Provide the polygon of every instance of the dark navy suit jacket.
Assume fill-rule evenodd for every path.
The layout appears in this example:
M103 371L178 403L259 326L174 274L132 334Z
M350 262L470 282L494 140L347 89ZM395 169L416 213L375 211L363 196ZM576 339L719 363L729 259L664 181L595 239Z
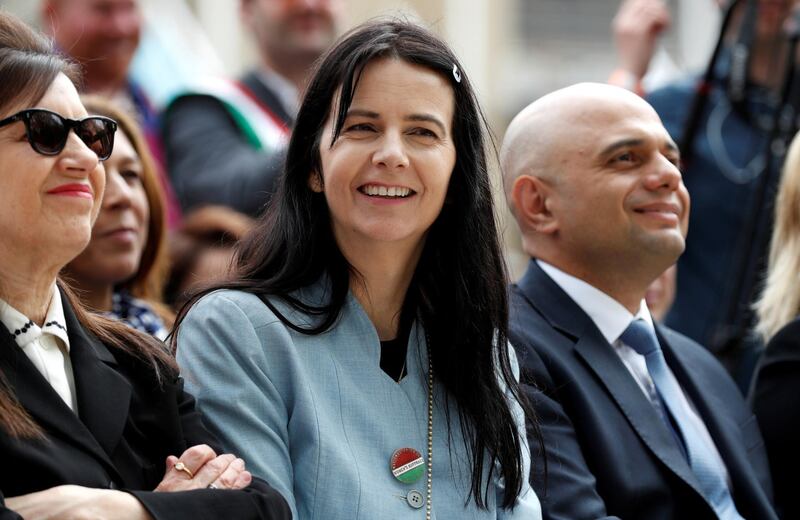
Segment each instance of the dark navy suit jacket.
M607 518L638 519L717 519L700 493L699 486L682 452L627 368L587 314L532 260L524 277L511 288L510 340L516 349L522 371L522 381L540 421L546 449L547 478L538 473L531 474L532 484L541 500L545 519L577 520ZM734 382L709 352L691 340L662 326L655 327L669 366L704 421L729 471L734 501L740 514L747 519L774 519L771 484L764 446L757 424ZM542 468L542 455L531 437L533 468Z

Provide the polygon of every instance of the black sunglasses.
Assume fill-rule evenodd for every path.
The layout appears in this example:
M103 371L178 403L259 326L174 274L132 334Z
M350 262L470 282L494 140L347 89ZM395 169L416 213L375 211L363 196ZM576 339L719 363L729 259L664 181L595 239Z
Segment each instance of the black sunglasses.
M0 121L0 128L18 121L24 122L28 140L33 150L41 154L50 156L59 154L65 147L70 129L74 130L76 134L98 157L102 161L107 160L113 151L114 135L118 124L112 119L101 116L92 116L79 120L67 119L56 113L45 109L26 109Z

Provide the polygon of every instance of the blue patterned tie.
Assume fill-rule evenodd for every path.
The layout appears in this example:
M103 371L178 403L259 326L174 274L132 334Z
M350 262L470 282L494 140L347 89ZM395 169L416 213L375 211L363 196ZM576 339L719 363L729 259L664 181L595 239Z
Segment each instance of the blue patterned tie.
M634 319L620 337L623 342L645 357L647 367L658 392L677 425L683 437L689 464L708 502L721 520L742 519L735 506L725 479L723 469L712 455L711 448L704 439L694 422L689 418L684 402L681 398L681 390L674 378L669 376L667 365L664 356L654 332L650 326L641 319Z

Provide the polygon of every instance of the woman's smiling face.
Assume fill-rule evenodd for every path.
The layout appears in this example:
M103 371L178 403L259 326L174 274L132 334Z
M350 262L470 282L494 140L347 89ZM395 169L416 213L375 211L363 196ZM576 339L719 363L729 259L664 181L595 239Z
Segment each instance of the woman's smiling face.
M339 137L331 147L334 122L333 109L326 123L320 140L321 178L315 173L310 174L309 184L315 191L324 192L330 212L334 234L340 247L345 252L350 244L357 247L384 242L403 243L413 248L420 245L426 233L441 212L456 159L452 130L454 110L454 94L446 79L430 69L408 63L399 59L382 58L365 65Z
M64 148L58 155L46 156L35 152L27 141L24 124L20 121L0 129L0 174L3 179L3 189L0 193L0 236L9 243L30 252L40 251L66 262L78 254L88 244L93 223L99 211L105 185L105 172L98 156L81 141L74 131L70 131ZM59 74L41 99L30 106L10 107L9 111L0 114L0 119L26 108L44 108L71 119L81 119L88 116L73 84L65 75Z

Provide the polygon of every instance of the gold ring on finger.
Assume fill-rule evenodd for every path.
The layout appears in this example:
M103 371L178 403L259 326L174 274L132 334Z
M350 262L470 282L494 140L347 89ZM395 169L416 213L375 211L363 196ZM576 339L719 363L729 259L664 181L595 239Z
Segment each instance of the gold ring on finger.
M182 462L180 461L175 464L174 469L186 473L189 477L191 480L194 477L193 472Z

